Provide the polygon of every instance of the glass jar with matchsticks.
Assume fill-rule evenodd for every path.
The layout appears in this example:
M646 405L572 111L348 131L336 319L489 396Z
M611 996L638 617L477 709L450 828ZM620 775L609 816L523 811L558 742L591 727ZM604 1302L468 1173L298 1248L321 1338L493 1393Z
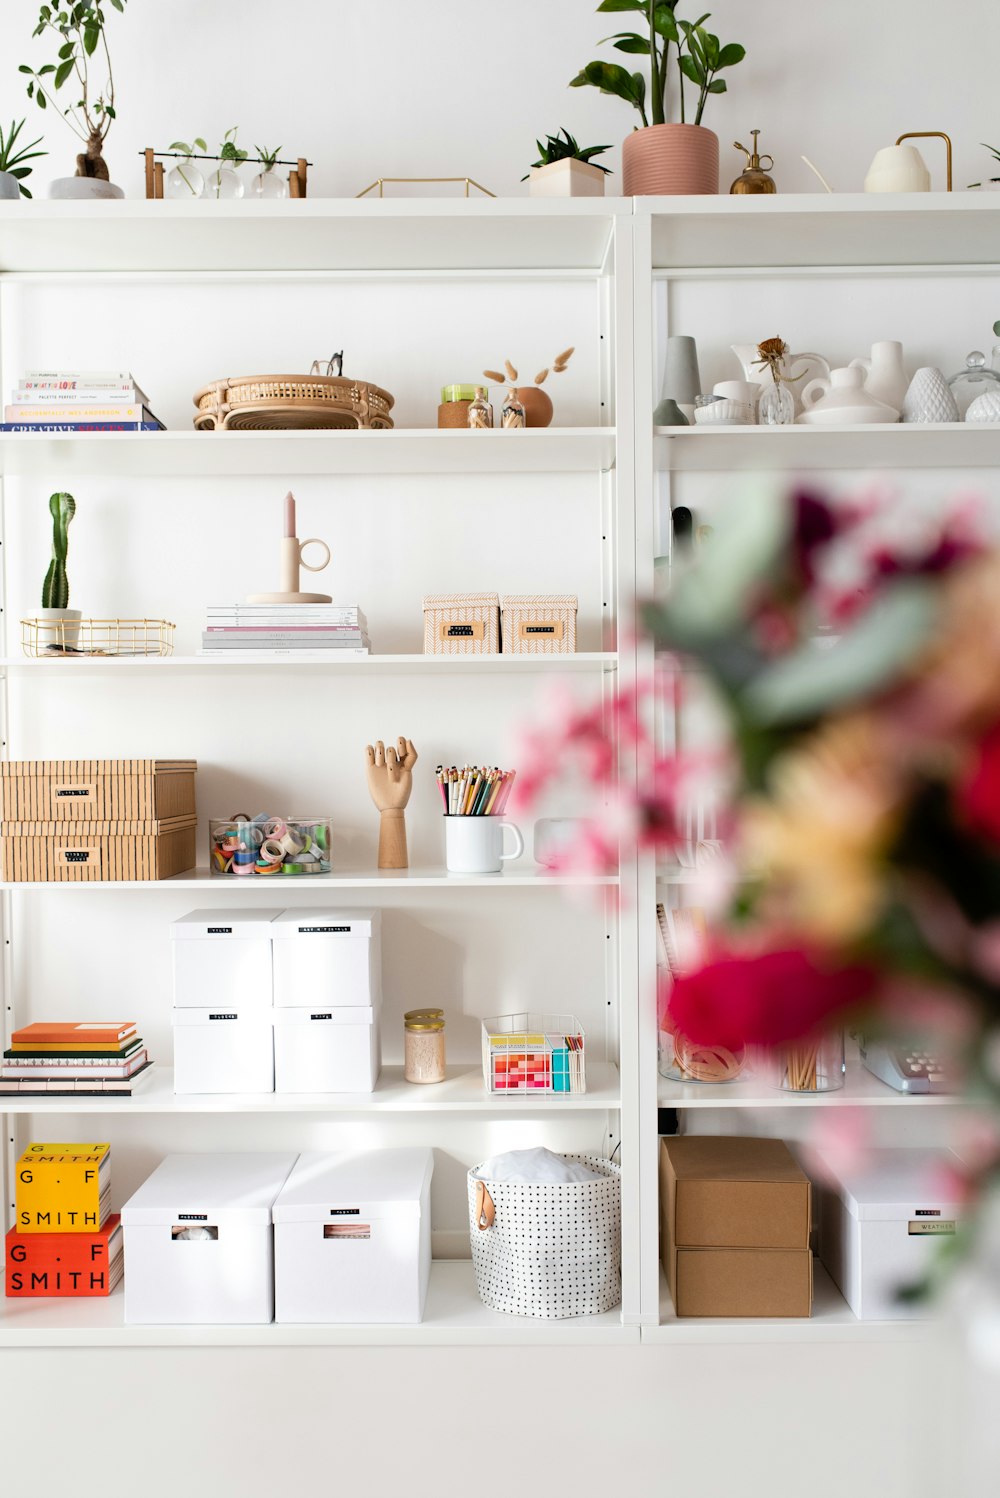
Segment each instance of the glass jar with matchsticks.
M816 1093L833 1091L843 1087L845 1078L845 1051L843 1031L836 1030L819 1037L813 1037L776 1050L766 1058L767 1075L771 1084L781 1090L798 1093Z

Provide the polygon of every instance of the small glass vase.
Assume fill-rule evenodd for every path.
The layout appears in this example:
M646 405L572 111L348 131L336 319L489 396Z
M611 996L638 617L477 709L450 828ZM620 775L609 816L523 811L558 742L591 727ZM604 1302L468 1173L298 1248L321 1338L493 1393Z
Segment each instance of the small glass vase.
M164 195L170 199L181 200L201 197L205 188L205 176L191 158L185 157L177 162L166 175L164 186Z
M770 1084L780 1090L804 1094L830 1092L843 1087L845 1078L845 1052L843 1032L838 1030L817 1039L807 1040L775 1050L766 1059L767 1074Z
M258 198L276 200L286 198L288 194L288 185L284 178L274 171L274 167L267 167L252 179L251 186L251 195Z
M208 179L206 195L212 198L228 200L241 199L244 195L244 184L236 169L220 162L216 171L212 172Z
M793 425L795 418L794 399L786 384L778 379L763 388L760 398L758 409L758 423L764 425Z

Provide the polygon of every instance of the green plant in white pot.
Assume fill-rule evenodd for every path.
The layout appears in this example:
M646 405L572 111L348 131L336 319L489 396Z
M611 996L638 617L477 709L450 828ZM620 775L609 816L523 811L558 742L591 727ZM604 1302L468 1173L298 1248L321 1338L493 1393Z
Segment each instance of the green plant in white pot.
M649 82L642 72L631 73L620 64L601 61L589 62L571 82L572 87L593 86L634 106L641 122L623 144L623 189L625 195L718 193L719 181L718 137L701 123L709 95L726 92L726 80L717 75L743 60L746 50L736 42L725 45L704 27L708 12L692 23L676 16L677 0L602 0L598 12L639 12L644 17L644 32L619 32L608 38L621 53L646 56L649 60Z
M0 128L0 199L14 200L22 196L30 199L32 195L23 180L31 174L32 168L25 163L48 153L33 149L41 143L41 136L33 142L18 146L18 139L25 124L24 120L18 122L12 121L8 132Z
M42 607L38 613L39 629L39 644L52 648L75 648L79 638L81 611L69 609L69 587L66 567L68 552L68 529L76 511L75 499L67 492L57 492L50 496L49 508L53 523L51 560L43 582Z
M545 142L536 140L539 157L523 180L529 181L529 196L603 196L609 169L592 159L610 149L608 145L581 148L575 138L564 126L556 135L547 135Z

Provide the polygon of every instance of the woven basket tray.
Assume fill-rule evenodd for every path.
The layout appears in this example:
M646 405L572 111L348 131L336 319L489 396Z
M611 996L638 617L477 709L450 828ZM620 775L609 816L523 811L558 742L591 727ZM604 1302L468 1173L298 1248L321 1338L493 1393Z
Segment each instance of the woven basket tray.
M376 385L344 377L296 374L228 377L200 389L193 398L198 410L193 422L197 430L337 429L391 429L394 423L389 415L395 397Z

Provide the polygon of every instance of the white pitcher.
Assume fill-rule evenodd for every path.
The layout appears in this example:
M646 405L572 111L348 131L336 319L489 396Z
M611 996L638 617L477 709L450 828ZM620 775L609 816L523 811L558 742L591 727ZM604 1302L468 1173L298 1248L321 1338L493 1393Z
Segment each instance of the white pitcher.
M895 341L880 341L872 344L870 358L861 357L850 360L850 367L863 369L866 373L864 388L879 401L901 413L909 382L904 368L902 344Z
M816 377L820 375L828 379L830 375L830 365L821 355L809 352L786 354L782 364L782 372L793 396L796 411L801 410L801 388L807 376ZM758 346L754 344L731 345L731 347L743 370L745 379L763 387L772 383L768 365L755 362L759 359Z

